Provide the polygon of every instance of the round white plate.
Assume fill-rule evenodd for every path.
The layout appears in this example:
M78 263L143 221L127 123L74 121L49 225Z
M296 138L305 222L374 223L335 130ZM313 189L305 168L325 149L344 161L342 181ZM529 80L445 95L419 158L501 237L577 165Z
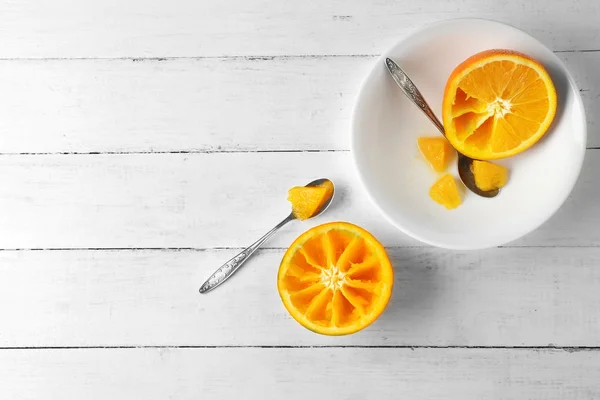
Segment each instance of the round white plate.
M571 192L581 169L586 145L586 120L580 95L568 71L556 55L535 39L516 28L492 21L476 19L454 19L433 24L404 39L388 51L378 60L362 86L354 110L352 132L352 151L358 176L372 201L388 220L405 233L423 242L444 248L461 249L478 249L502 245L535 230L555 213ZM462 206L449 211L429 198L429 189L439 176L424 161L416 145L417 137L440 135L423 113L407 99L391 78L384 64L385 57L391 57L409 75L440 119L442 96L447 78L458 64L475 53L493 48L510 49L522 52L541 62L550 74L558 92L558 109L552 127L540 141L525 153L498 162L510 168L509 182L494 199L485 199L465 190ZM458 179L456 165L448 170Z

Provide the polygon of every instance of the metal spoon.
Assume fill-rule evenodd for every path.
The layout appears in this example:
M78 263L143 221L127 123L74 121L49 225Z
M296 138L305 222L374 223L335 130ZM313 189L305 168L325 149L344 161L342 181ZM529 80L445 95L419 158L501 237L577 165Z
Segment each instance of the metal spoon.
M296 217L293 212L266 234L251 245L232 258L214 272L204 283L199 290L200 293L207 293L223 283L237 271L263 243L267 240L277 231L289 222L296 219ZM330 183L333 189L330 194L330 196L316 213L309 218L312 218L321 214L326 210L331 203L334 196L335 189L332 181L323 178L308 183L305 187L310 187L319 186L327 182Z
M396 83L402 90L405 95L416 105L420 108L441 133L446 136L443 125L435 115L417 88L404 71L390 58L386 58L386 65L389 72ZM489 198L494 197L500 193L498 189L487 191L483 191L477 187L471 167L473 159L461 153L457 149L458 159L458 170L461 180L468 189L480 196Z

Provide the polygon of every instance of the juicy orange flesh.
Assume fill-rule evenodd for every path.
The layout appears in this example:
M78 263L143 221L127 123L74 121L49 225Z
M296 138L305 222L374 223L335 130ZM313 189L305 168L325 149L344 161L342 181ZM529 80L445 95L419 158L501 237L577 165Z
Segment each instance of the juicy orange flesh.
M432 167L435 170L442 173L446 168L454 156L455 152L449 142L443 137L420 137L418 140L418 146L421 152L424 157Z
M382 308L382 301L388 302L385 293L389 293L390 277L384 274L378 251L360 236L344 230L332 229L324 233L311 237L299 247L288 263L287 268L279 277L279 290L287 296L295 310L314 325L322 327L333 327L342 328L360 324L362 319Z
M327 197L328 188L323 187L293 187L288 192L288 199L292 205L292 211L296 218L303 220L310 218L318 212L323 202Z
M452 175L446 174L437 181L434 184L430 189L430 197L435 201L448 209L453 209L458 207L462 202L456 181Z
M333 194L334 189L333 185L331 181L326 181L318 186L326 189L326 194L324 198L323 198L320 206L322 206L324 202L328 200Z
M476 186L482 190L486 191L499 189L507 184L508 176L508 169L503 166L484 161L473 160L471 167L475 180Z
M556 94L550 78L542 67L524 56L508 56L498 57L461 75L454 93L447 94L454 97L449 112L450 124L450 139L460 151L474 158L489 159L516 154L527 148L547 130L556 109Z

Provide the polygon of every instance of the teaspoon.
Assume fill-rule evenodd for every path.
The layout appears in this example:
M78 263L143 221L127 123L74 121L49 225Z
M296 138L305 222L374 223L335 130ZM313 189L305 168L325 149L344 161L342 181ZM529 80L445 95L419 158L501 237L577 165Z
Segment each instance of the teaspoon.
M198 291L201 293L207 293L223 283L237 271L263 243L270 238L273 234L290 221L297 219L293 212L262 237L228 261L214 272L203 284ZM326 199L320 209L314 214L310 218L320 215L328 208L334 196L334 186L331 180L323 178L308 183L306 187L320 186L326 183L330 184L332 189L329 193L329 198Z
M430 107L414 84L403 70L390 58L386 58L386 65L389 72L396 83L407 97L423 112L443 135L446 136L443 125L435 115ZM473 159L461 153L456 149L458 156L458 170L461 180L468 189L480 196L489 198L494 197L499 193L498 189L487 191L483 191L477 187L471 167Z

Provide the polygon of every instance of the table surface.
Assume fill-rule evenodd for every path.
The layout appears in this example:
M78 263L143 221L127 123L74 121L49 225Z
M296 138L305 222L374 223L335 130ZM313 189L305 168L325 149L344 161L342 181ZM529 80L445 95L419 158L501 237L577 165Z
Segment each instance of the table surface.
M0 2L0 382L1 399L225 399L266 398L383 399L600 399L600 177L600 2L593 0L564 1L426 0L361 0L305 1L251 0L5 1ZM589 136L584 169L573 193L557 214L537 231L507 246L483 251L447 251L423 245L392 228L370 204L354 176L349 149L349 120L360 83L381 52L414 29L438 20L464 16L489 18L516 25L545 43L564 61L576 80L586 107ZM386 245L396 270L395 291L386 312L367 330L345 337L324 337L303 329L285 312L274 286L278 264L287 245L314 222L289 224L226 284L208 295L199 295L198 287L216 267L267 231L287 213L286 189L321 176L332 177L340 192L333 207L315 223L346 219L367 228Z

